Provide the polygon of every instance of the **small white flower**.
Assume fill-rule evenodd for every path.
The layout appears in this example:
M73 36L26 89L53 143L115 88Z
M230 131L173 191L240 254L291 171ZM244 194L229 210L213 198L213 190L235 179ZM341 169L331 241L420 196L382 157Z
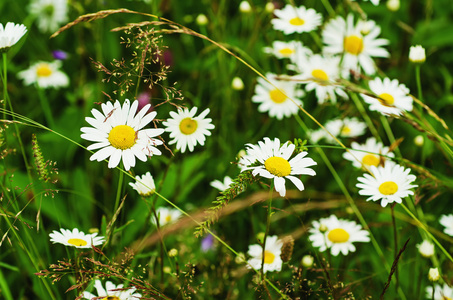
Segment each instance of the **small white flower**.
M137 191L140 195L145 197L148 196L152 195L155 191L155 185L153 177L150 173L150 172L145 173L147 174L142 175L142 177L138 176L134 177L136 178L136 182L134 183L129 183L130 186Z
M84 299L97 299L120 300L133 300L141 298L141 294L135 292L137 288L133 287L128 289L124 288L123 283L117 286L110 281L106 281L105 286L105 290L100 280L95 280L94 286L98 295L95 295L87 291L83 292L82 297Z
M409 174L412 170L409 168L405 169L404 167L396 164L387 164L383 167L370 166L370 171L373 175L365 174L357 179L360 182L355 185L360 189L358 194L365 196L371 196L365 201L377 201L381 200L382 207L384 207L388 204L393 202L402 203L402 199L410 195L414 195L414 191L409 190L418 186L411 184L416 178L416 176Z
M118 99L113 105L110 101L101 105L102 113L96 109L92 109L93 118L89 117L85 118L88 123L94 127L85 127L81 128L82 134L82 138L95 143L87 147L88 150L93 150L100 149L91 156L90 160L102 161L110 157L108 165L109 168L115 168L122 161L126 171L135 166L136 161L136 157L142 161L146 161L148 156L157 155L161 155L161 151L154 146L163 144L162 141L153 138L163 133L165 129L142 129L147 125L156 117L156 112L147 113L150 107L150 103L146 105L136 114L138 106L138 102L136 99L130 106L130 101L126 99L122 107Z
M416 245L421 255L428 258L434 255L435 247L434 249L434 244L427 240L422 240L424 241L420 244L418 244Z
M351 142L351 148L355 149L348 152L343 153L343 157L348 160L352 162L354 167L359 168L372 166L376 167L386 162L386 158L380 155L385 155L390 157L394 157L393 153L389 151L389 147L384 147L382 143L377 141L374 137L371 137L366 140L365 144L359 144L356 142ZM353 151L355 150L361 150L359 151Z
M221 191L224 191L229 188L233 181L229 176L225 176L224 180L223 182L219 180L215 180L211 182L210 183L211 186Z
M291 5L287 5L282 9L278 9L274 10L274 13L277 18L274 18L271 22L275 30L281 30L285 35L291 34L297 32L297 33L308 32L315 30L322 22L322 16L313 9L311 8L307 9L307 8L303 6L297 7Z
M8 51L10 47L11 47L17 43L25 34L27 32L27 28L22 24L17 24L10 22L8 22L5 26L4 28L2 23L0 23L0 53Z
M271 13L275 10L275 6L273 2L271 1L269 2L267 2L265 6L265 11L269 13Z
M60 232L54 230L53 232L49 234L51 242L56 243L60 243L64 245L79 248L92 248L92 246L97 246L103 244L105 240L103 236L97 236L97 233L90 234L86 234L80 231L76 228L72 229L74 230L62 229L61 227Z
M208 23L208 19L207 19L206 15L202 14L199 14L196 19L196 23L200 26L204 26Z
M450 215L442 215L439 221L441 225L445 226L444 233L448 235L453 236L453 214L448 214Z
M400 8L400 0L388 0L386 4L387 9L393 12L398 11Z
M33 0L29 6L29 10L31 14L37 17L37 21L39 30L44 33L49 33L57 31L61 25L67 22L68 18L68 9L67 0Z
M265 273L269 271L281 271L282 265L282 261L280 256L283 243L279 240L277 236L269 236L266 238L266 242L264 254L264 265L263 270ZM262 266L263 249L261 245L257 244L249 245L248 253L251 257L248 261L247 268L252 268L256 270L261 270Z
M234 77L232 81L231 85L234 90L238 90L239 91L244 89L244 85L243 80L239 77Z
M171 118L161 123L166 127L164 131L170 132L170 138L174 138L169 143L170 145L176 143L176 148L184 153L187 147L190 152L194 152L194 148L197 144L204 145L206 138L205 136L210 136L211 134L210 130L214 129L216 127L211 123L212 119L208 118L205 118L210 111L209 108L205 109L199 116L195 117L198 107L193 107L190 111L186 108L182 109L178 109L178 113L174 112L170 112Z
M21 79L23 79L25 85L37 84L41 88L54 88L65 87L69 85L69 78L66 74L59 70L61 66L62 62L57 60L52 62L48 62L40 61L32 65L29 69L19 72L17 76Z
M420 45L416 45L418 46L411 46L409 52L409 60L414 63L421 63L425 62L426 58L425 49Z
M289 117L295 114L299 111L299 106L302 106L302 102L298 99L296 99L296 95L298 94L297 83L289 80L279 80L275 74L267 73L266 77L273 85L269 84L267 81L260 77L258 77L257 85L255 87L255 94L252 98L252 102L259 103L258 111L263 113L268 112L270 117L276 117L279 121L285 117Z
M313 266L314 261L314 257L311 255L304 255L302 259L302 261L301 261L303 266L308 268L312 266Z
M429 271L428 275L428 279L433 282L438 281L440 278L440 276L438 268L430 268Z
M291 41L287 42L281 41L275 41L272 43L272 47L264 47L263 50L265 52L273 55L279 59L288 58L292 60L296 60L296 55L304 55L302 54L308 55L312 53L310 49L306 47L299 41Z
M404 84L400 84L396 79L391 80L388 78L381 79L377 77L369 82L370 91L377 95L377 98L362 94L361 95L366 103L370 104L369 109L373 111L377 111L384 115L401 115L405 111L411 111L413 107L413 100L409 93L409 89Z
M275 189L283 198L286 194L285 179L290 180L300 191L304 190L304 186L301 180L297 177L292 175L308 175L313 176L316 174L314 170L308 167L318 164L312 159L305 156L309 153L305 152L301 152L291 159L290 159L295 149L295 145L287 142L280 147L280 141L277 137L273 141L266 137L263 142L258 142L258 145L247 144L247 154L254 158L249 160L250 162L258 161L261 165L253 167L248 166L240 171L253 170L252 174L255 176L259 175L265 178L273 179L274 183Z
M252 9L249 2L247 1L241 1L240 5L239 6L239 11L242 13L249 13L253 10Z
M183 214L178 210L173 208L159 207L156 211L156 213L158 217L159 222L159 226L163 226L174 222ZM152 215L151 220L153 224L156 224L154 215L153 217Z
M434 298L432 298L433 296L433 287L431 286L427 286L426 289L426 298L428 299L441 300L448 300L453 299L453 288L448 286L449 285L445 283L443 286L441 286L437 284L434 285Z
M355 252L356 248L353 244L355 242L369 242L370 240L368 231L362 230L362 226L353 221L338 219L334 214L327 218L322 218L318 221L314 221L312 225L313 227L309 230L310 234L309 239L312 243L314 247L320 247L319 251L325 251L329 248L332 255L336 256L341 252L342 255L346 255L350 252Z

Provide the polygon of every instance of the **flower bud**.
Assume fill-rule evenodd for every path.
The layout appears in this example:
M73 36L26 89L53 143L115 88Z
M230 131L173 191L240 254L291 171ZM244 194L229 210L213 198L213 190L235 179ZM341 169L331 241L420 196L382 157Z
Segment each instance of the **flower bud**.
M310 255L305 255L304 257L303 255L302 261L302 265L307 268L312 266L314 262L314 257Z
M174 248L173 248L169 250L168 253L169 257L176 257L178 254L178 250Z
M394 12L398 10L399 10L400 6L400 0L388 0L386 4L387 9Z
M428 279L433 282L438 281L440 277L440 275L438 269L439 268L430 268L429 271L428 275Z
M425 49L420 45L416 45L418 46L411 46L409 52L409 59L411 62L420 64L426 61Z
M242 1L239 6L239 9L241 13L250 13L252 9L248 1Z
M234 77L231 84L233 89L239 91L244 89L244 84L241 78L239 77Z
M199 14L196 19L196 23L200 26L203 26L207 24L208 23L208 19L207 19L206 15L202 14Z
M417 135L414 139L414 144L419 147L422 147L424 143L424 137L421 135Z

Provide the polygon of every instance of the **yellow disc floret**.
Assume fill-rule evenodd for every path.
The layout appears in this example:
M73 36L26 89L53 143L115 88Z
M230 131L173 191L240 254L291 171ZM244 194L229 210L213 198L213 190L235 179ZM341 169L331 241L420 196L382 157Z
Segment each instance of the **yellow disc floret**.
M363 42L362 38L354 35L353 35L346 37L344 40L344 47L345 51L351 54L355 55L359 55L363 50Z
M305 24L305 21L302 19L298 17L294 17L296 18L293 18L288 22L292 25L297 26L301 26Z
M282 55L286 57L287 57L294 53L294 50L290 48L282 48L284 49L280 49L278 52Z
M104 300L120 300L120 298L116 296L108 296L104 298L101 299Z
M272 174L279 177L283 177L289 175L291 172L291 166L289 162L285 159L281 157L270 157L265 161L264 165L267 171L268 171Z
M197 129L198 125L197 121L189 117L187 117L182 120L179 125L180 132L186 135L190 135L194 133Z
M87 241L83 240L84 239L73 238L71 240L70 238L67 242L72 245L77 246L85 246L87 245Z
M41 63L36 70L36 73L38 77L47 77L51 75L52 73L52 71L48 64L44 63Z
M136 134L135 130L131 127L127 125L118 125L111 129L110 133L109 134L108 139L111 145L116 148L119 149L123 150L131 148L134 145L136 141Z
M333 243L344 243L348 241L350 236L348 232L345 230L341 228L337 228L332 230L328 233L327 238Z
M387 93L383 93L378 96L381 99L378 99L381 103L382 104L386 106L392 106L394 103L394 97L391 95Z
M375 156L377 155L367 154L362 159L362 163L365 165L371 166L372 165L377 167L379 165L380 161L379 157Z
M379 186L379 192L384 195L391 195L395 194L398 190L398 185L394 182L392 181L388 181L383 183Z
M267 250L264 253L264 263L267 264L271 264L273 263L275 259L275 255L271 252Z
M314 69L311 74L313 78L322 81L328 81L329 79L328 75L322 70L320 69Z
M271 100L276 103L282 103L286 101L287 97L284 93L277 89L274 89L269 92L269 93Z

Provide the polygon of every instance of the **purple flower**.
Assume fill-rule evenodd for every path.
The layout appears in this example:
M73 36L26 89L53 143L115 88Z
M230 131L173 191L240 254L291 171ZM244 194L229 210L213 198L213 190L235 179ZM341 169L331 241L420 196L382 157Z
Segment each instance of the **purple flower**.
M203 252L206 252L213 248L214 248L214 237L210 234L208 235L202 239L201 244L201 248Z
M52 51L52 54L55 59L59 60L63 60L67 59L68 55L67 53L61 50L56 50Z

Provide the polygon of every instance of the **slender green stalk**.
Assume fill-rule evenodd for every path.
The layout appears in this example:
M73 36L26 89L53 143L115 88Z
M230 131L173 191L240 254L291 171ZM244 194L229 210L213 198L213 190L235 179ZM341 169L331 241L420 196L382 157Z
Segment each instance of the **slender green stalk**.
M262 249L263 247L262 256L261 274L261 278L264 279L265 277L264 269L265 257L266 242L270 227L272 212L272 203L274 188L274 183L272 179L269 194L269 200L267 217L265 234L262 243Z
M4 296L6 300L12 300L14 299L9 288L9 285L5 279L2 269L0 267L0 284L2 295L3 296Z
M329 14L330 17L335 17L336 15L335 11L328 0L322 0L322 3Z
M398 248L398 240L397 233L396 222L394 212L394 206L392 206L391 209L392 225L393 229L394 243L394 255L395 253L394 259L396 260L398 256L399 251ZM395 275L396 281L396 290L398 290L399 284L399 264L397 264L396 267Z
M421 78L420 73L420 64L416 64L415 69L416 81L417 87L418 99L422 101L423 101L422 96Z
M380 117L381 122L383 125L385 131L389 139L391 144L394 144L396 140L394 136L389 123L387 117L386 117L382 115ZM396 147L395 146L394 151L400 158L402 156L400 151L399 148L400 147Z
M2 52L3 64L3 108L4 110L6 109L7 89L7 55L5 51L3 54ZM6 115L5 112L3 112L3 119L6 119Z
M38 92L39 99L40 101L41 107L43 110L44 114L47 124L51 129L55 129L55 125L53 117L50 106L48 100L48 99L44 94L43 89L36 84L36 88Z
M121 197L123 182L124 176L124 172L120 172L119 175L117 190L117 192L115 200L115 204L113 214L115 214L119 206L119 202Z
M373 136L379 141L381 141L380 135L379 134L371 119L366 112L366 111L362 103L358 97L356 93L349 93L351 98L353 101L356 107L359 111L362 117L365 121Z

